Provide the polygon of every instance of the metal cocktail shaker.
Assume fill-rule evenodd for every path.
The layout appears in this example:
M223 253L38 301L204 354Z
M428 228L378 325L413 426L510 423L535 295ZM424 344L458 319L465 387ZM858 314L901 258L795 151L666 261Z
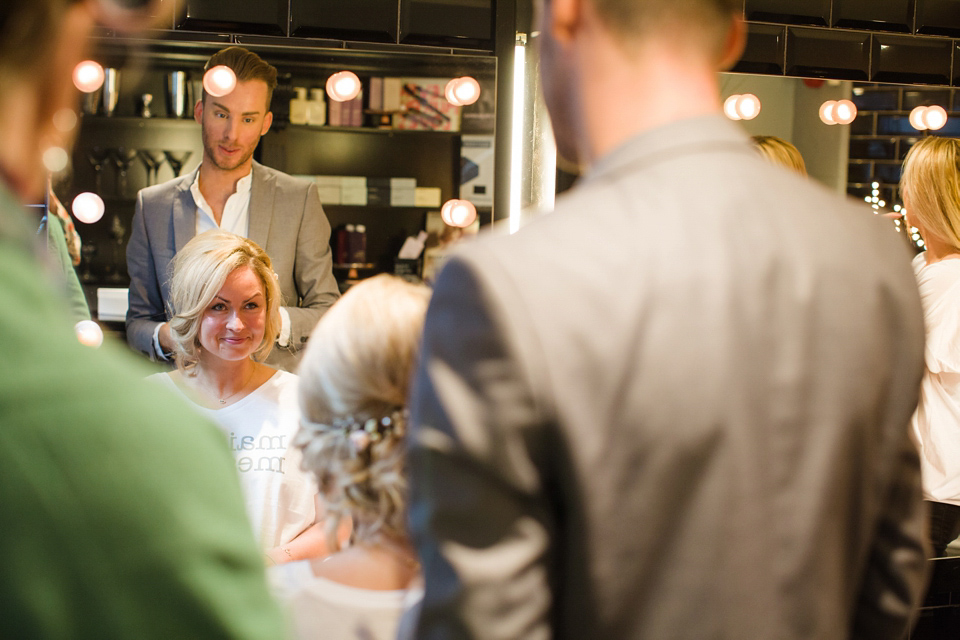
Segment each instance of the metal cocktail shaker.
M104 71L104 82L102 87L103 113L107 116L113 116L118 103L120 90L120 69L106 68Z
M174 71L166 75L166 92L168 117L183 118L188 115L188 102L186 72L182 71Z

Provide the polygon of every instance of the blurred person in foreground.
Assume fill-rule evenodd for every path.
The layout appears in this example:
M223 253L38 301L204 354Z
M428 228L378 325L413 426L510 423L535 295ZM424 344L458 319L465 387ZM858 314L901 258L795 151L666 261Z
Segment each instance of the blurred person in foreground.
M453 252L435 284L411 406L411 529L425 573L425 593L417 634L423 638L818 638L901 638L924 587L926 561L918 456L908 434L923 368L923 316L908 258L895 232L864 209L758 156L747 136L721 113L716 74L734 63L744 47L740 0L548 0L539 5L540 79L561 155L586 167L577 186L557 199L556 210L509 237L487 236Z
M924 308L927 335L925 359L926 369L921 388L920 401L912 421L913 432L919 445L923 483L923 493L930 506L930 536L935 558L945 555L947 545L960 535L960 139L928 137L916 142L906 156L900 185L908 224L918 229L926 250L915 256L913 264Z
M317 476L326 508L330 546L341 547L334 537L340 518L348 518L355 524L350 542L323 560L290 564L270 570L287 600L298 638L322 638L326 640L393 640L402 614L417 603L422 594L419 579L419 566L407 533L406 400L430 293L428 288L386 274L369 278L352 287L317 325L300 366L301 429L295 442L303 451L303 467Z
M140 381L146 372L134 363L126 348L107 341L98 351L77 343L66 304L46 278L34 232L22 205L43 200L46 176L40 157L51 144L69 147L71 135L58 132L51 120L60 109L77 109L78 97L71 81L73 67L87 55L89 37L98 17L111 16L110 28L121 28L122 6L64 0L5 0L0 5L0 233L0 280L4 301L0 315L0 358L5 372L0 383L0 527L0 636L23 638L278 638L283 632L279 608L270 600L261 559L247 520L231 457L216 427L198 418L183 402Z
M806 177L807 173L804 160L798 149L791 143L777 136L761 135L755 135L751 137L755 147L762 157L774 164L786 167Z
M193 403L199 412L220 426L234 455L253 528L271 565L327 554L323 526L316 524L315 502L317 487L311 476L300 470L300 454L291 442L298 426L297 375L263 364L274 346L279 331L281 296L270 258L256 242L228 232L212 230L193 237L174 258L170 295L173 314L169 322L177 370L149 377Z

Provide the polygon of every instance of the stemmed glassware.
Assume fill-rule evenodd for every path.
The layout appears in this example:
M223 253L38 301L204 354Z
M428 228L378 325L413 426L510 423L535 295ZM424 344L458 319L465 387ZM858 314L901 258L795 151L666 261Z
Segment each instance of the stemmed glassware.
M117 176L116 195L119 197L125 197L127 193L127 177L129 169L133 161L138 155L137 150L126 147L119 147L112 150L112 158L117 169Z
M145 166L147 175L147 186L151 186L156 183L160 166L164 163L165 153L160 151L144 149L139 149L138 156Z
M188 150L184 151L174 151L164 150L164 154L173 171L175 177L179 177L183 167L192 154L192 151Z
M106 162L110 156L110 150L100 147L91 147L87 153L87 158L91 165L95 173L95 193L101 196L103 195L102 186L102 172Z

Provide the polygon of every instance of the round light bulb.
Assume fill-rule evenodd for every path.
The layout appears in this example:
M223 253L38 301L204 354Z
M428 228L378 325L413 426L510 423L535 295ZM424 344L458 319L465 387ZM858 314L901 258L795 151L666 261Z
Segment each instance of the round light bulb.
M71 209L73 214L79 221L90 224L96 222L101 219L105 211L105 206L103 200L96 194L89 192L84 192L76 196L72 202Z
M358 96L362 85L357 75L350 71L340 71L330 76L326 83L326 92L330 99L339 102L344 102L352 100Z
M926 128L930 130L938 130L946 124L948 118L946 111L940 106L934 105L926 108L921 119Z
M236 74L231 68L224 65L217 65L208 70L203 77L203 89L210 95L216 97L224 96L230 93L235 89L237 82Z
M735 94L728 97L725 101L723 107L724 114L731 120L740 120L741 117L737 111L737 102L740 97L740 94Z
M835 122L841 125L847 125L852 123L856 117L857 113L857 109L855 104L852 101L844 99L837 102L834 106L832 115Z
M927 129L927 127L923 120L926 109L926 107L920 106L912 110L909 116L909 124L915 129L921 131Z
M450 226L464 228L469 226L477 219L477 214L475 206L469 200L452 199L443 204L441 211L441 217L444 222Z
M64 170L68 166L69 160L69 155L64 148L57 146L53 146L46 149L43 154L42 159L45 168L52 173L58 173Z
M832 100L823 102L819 110L819 116L822 122L828 125L833 125L838 124L834 118L834 111L838 101Z
M95 322L91 320L84 320L77 323L74 327L75 333L78 340L83 345L95 348L100 347L103 342L104 337L101 327Z
M751 120L758 116L761 109L761 104L759 99L754 94L742 94L736 102L736 110L738 115L744 120Z
M73 82L77 89L85 93L92 93L101 87L104 81L105 75L103 67L97 62L90 60L84 60L76 65L72 74Z
M473 104L478 100L480 93L480 87L478 81L468 75L450 80L445 87L445 96L450 104L457 106L463 106Z

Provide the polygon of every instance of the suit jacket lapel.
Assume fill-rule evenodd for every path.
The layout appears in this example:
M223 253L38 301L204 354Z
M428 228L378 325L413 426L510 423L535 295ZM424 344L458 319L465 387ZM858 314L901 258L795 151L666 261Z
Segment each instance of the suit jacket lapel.
M267 174L262 165L254 161L249 210L248 215L249 226L248 237L267 251L267 241L269 237L272 218L276 186L274 177Z
M173 202L173 228L175 252L179 252L187 242L196 235L196 223L197 207L192 195L190 188L194 181L199 170L199 166L195 170L183 178L177 186L177 190Z

